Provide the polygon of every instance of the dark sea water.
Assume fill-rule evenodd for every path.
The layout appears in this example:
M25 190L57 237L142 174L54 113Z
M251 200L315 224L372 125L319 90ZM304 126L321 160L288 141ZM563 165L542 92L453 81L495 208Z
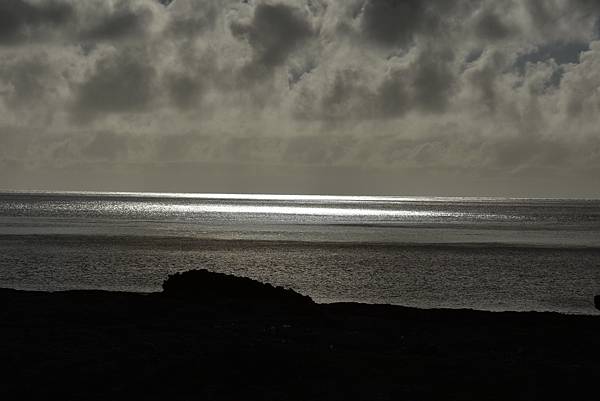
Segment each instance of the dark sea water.
M242 275L293 288L322 302L351 301L398 304L421 307L474 308L492 310L531 310L594 314L593 294L600 294L600 200L467 198L355 197L106 193L30 193L0 192L0 287L41 290L96 289L139 291L157 291L168 273L195 268L203 268Z

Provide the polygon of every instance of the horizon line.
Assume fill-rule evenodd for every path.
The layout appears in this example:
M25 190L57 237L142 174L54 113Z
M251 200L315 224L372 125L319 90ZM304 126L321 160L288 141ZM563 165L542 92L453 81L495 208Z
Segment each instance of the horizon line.
M29 189L0 189L0 194L37 194L80 195L141 196L155 198L211 199L252 200L335 200L374 201L413 201L417 200L432 201L469 200L473 201L500 200L510 201L527 200L572 200L589 201L600 200L600 197L570 197L554 196L536 197L514 196L466 195L467 196L450 195L380 195L316 194L294 194L272 193L229 193L207 192L173 192L151 191L109 191L87 190L51 190Z

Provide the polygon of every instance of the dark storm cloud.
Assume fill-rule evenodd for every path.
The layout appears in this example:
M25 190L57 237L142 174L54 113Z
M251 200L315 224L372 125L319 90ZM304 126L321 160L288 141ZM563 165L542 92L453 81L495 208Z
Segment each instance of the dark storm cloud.
M66 23L73 16L73 10L70 4L56 0L52 0L39 3L34 3L23 0L2 0L0 3L0 44L14 44L32 37L36 37L42 33L46 28L51 28L60 26Z
M549 2L545 0L531 0L524 3L524 4L527 9L528 13L537 29L545 30L553 21L556 21L555 12L555 5L553 2Z
M454 23L453 18L467 12L477 1L466 2L457 0L440 1L428 0L368 0L363 3L361 19L361 29L364 36L374 42L386 46L398 46L403 47L411 44L417 34L429 36L438 35L450 24Z
M499 40L504 39L514 33L514 29L512 29L502 20L500 16L492 12L493 13L485 13L478 18L475 27L475 31L479 38L487 40Z
M97 21L95 21L91 27L83 31L81 35L82 39L88 41L111 40L115 40L128 37L143 35L147 26L151 25L152 14L147 10L142 9L132 10L125 7L121 7L115 11L104 16Z
M93 71L87 79L77 86L74 110L76 119L86 120L105 113L122 113L142 111L151 103L155 71L147 61L145 51L134 48L126 48L118 53L100 58L96 63Z
M167 7L172 3L175 1L173 0L157 0L158 2L166 7Z
M171 99L177 107L183 110L189 109L197 105L201 98L203 90L203 82L192 75L180 74L171 74L166 80L167 88Z
M364 5L362 19L362 29L365 36L377 42L387 45L398 45L403 46L411 42L415 33L428 23L423 20L427 19L433 22L431 29L435 26L434 16L427 14L427 1L413 0L369 0Z
M236 22L231 24L231 31L237 38L247 41L252 48L254 53L252 63L249 67L249 72L260 75L279 65L283 64L289 55L313 35L312 27L298 9L282 4L260 4L255 8L252 19L248 22Z

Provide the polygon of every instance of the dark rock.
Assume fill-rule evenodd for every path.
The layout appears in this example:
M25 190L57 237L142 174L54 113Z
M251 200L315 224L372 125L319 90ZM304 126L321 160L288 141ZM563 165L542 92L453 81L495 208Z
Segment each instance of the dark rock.
M312 298L300 294L292 290L277 286L277 287L248 278L241 277L220 273L211 272L205 269L188 271L171 275L163 282L162 286L164 295L172 297L191 299L204 302L234 302L255 303L291 304L296 305L313 304Z
M191 399L260 401L267 400L312 401L391 400L597 400L600 372L597 367L600 356L600 315L588 316L547 313L419 309L396 306L347 303L271 307L275 302L264 304L202 302L166 296L162 293L122 293L95 291L34 292L0 289L0 368L2 372L0 400L42 399L131 400L184 400ZM178 287L177 281L192 277L212 277L220 283L230 279L249 281L206 272L189 272L170 278L167 293ZM210 284L202 279L201 290ZM219 288L208 288L213 294Z

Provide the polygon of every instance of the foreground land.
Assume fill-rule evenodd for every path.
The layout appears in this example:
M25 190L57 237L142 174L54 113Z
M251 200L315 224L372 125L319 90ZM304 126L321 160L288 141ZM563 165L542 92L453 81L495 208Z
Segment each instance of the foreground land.
M283 303L233 299L193 299L160 293L144 294L85 291L46 293L0 289L0 348L4 373L0 385L0 397L27 399L57 395L62 399L118 399L331 400L443 399L510 400L553 399L596 400L600 397L600 316L571 316L549 313L497 313L460 310L423 310L384 305L338 304L319 305L308 302Z

